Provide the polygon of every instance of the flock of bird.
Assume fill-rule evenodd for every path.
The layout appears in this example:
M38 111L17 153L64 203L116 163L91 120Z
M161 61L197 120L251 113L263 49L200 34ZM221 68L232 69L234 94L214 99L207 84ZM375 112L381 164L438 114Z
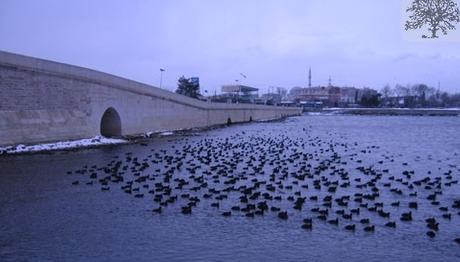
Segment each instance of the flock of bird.
M460 218L460 198L447 200L442 198L444 190L458 185L459 167L450 164L445 170L427 170L423 173L410 169L410 164L399 160L397 155L379 152L379 146L360 146L357 142L336 141L334 133L324 137L315 136L310 133L311 127L305 127L294 137L281 132L248 133L244 131L223 137L200 137L196 139L183 138L170 141L166 149L150 149L148 143L140 143L150 151L142 156L129 152L114 157L111 162L104 166L88 165L68 173L79 177L73 184L100 185L101 191L120 190L135 198L151 199L151 212L158 214L170 210L187 215L200 211L200 206L208 205L218 215L226 217L241 216L253 219L271 216L276 219L287 220L293 217L301 218L299 228L310 231L319 223L347 231L361 231L372 233L377 230L395 230L408 224L417 223L423 226L426 237L433 238L442 230L450 230L448 221ZM454 241L460 244L460 234Z

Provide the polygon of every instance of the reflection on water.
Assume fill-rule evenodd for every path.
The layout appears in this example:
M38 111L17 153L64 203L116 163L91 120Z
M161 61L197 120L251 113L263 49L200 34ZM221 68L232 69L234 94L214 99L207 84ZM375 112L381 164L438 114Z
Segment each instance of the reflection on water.
M460 120L452 117L302 116L280 122L247 124L179 137L168 137L137 145L128 145L46 155L8 157L0 160L0 260L109 260L182 261L200 260L237 261L285 261L300 260L343 261L456 261L460 258L460 245L453 240L460 237L460 214L455 201L460 199L458 180L460 172ZM311 230L302 228L305 219L311 219ZM402 221L410 213L412 221ZM434 222L427 223L426 218L434 218Z

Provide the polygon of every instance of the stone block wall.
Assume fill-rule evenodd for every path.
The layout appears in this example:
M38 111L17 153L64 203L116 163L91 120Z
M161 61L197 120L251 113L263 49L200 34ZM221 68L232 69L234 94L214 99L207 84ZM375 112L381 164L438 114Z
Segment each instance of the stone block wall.
M0 145L25 144L85 138L100 135L102 117L107 109L112 108L119 114L122 135L133 135L142 133L203 127L227 123L228 117L234 122L270 119L300 114L302 109L294 108L239 104L223 104L203 102L140 83L89 69L9 53L0 51Z

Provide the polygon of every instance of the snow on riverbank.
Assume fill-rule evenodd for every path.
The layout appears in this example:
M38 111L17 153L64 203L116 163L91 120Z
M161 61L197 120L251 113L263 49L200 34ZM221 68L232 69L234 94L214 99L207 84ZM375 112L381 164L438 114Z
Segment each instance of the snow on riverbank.
M14 146L0 147L0 155L5 154L11 154L28 153L58 150L76 148L81 148L93 146L113 144L118 144L127 143L127 140L121 139L108 138L100 136L97 136L92 138L84 139L69 141L64 141L52 143L47 143L32 145L24 145L20 144Z
M453 108L325 108L320 111L314 111L310 112L306 111L307 115L315 115L338 114L366 115L376 115L415 116L460 116L460 110Z
M354 107L346 107L342 108L338 107L332 107L328 108L323 108L323 111L328 111L347 110L388 110L401 111L416 110L435 111L439 110L443 111L448 111L452 110L459 111L460 109L460 108L393 108L389 107L389 108L384 107L380 108L370 108L362 107L364 108Z
M332 116L340 114L340 112L336 111L328 111L326 112L323 111L319 112L306 112L307 115L312 116Z

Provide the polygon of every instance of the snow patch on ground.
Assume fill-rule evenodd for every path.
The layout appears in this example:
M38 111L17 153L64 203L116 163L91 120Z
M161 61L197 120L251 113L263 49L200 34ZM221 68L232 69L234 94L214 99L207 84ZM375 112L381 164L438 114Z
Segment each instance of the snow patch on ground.
M147 132L142 135L142 136L146 138L150 138L156 136L169 136L174 135L175 132L181 131L181 129L177 129L179 130L174 130L168 131L164 130L164 131Z
M0 154L12 154L27 153L47 151L86 147L102 145L127 143L127 140L121 139L108 138L100 136L97 136L92 138L84 139L69 141L64 141L52 143L48 143L32 145L25 145L21 144L13 146L0 147Z
M340 114L340 112L336 111L333 111L329 112L307 112L306 114L310 116L331 116Z
M275 118L270 118L258 120L254 120L254 122L261 122L259 123L270 122L280 120L282 120L282 118L278 117L273 117Z

